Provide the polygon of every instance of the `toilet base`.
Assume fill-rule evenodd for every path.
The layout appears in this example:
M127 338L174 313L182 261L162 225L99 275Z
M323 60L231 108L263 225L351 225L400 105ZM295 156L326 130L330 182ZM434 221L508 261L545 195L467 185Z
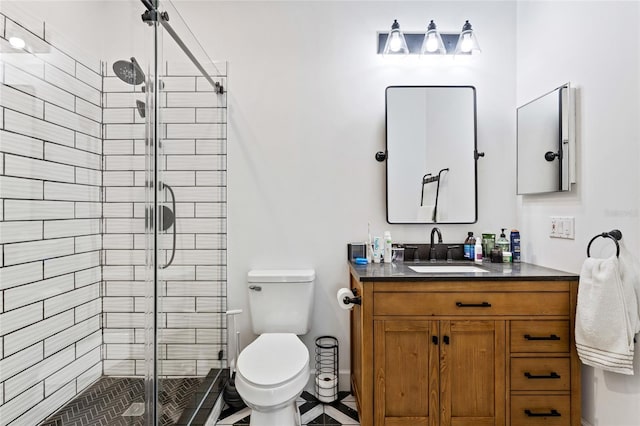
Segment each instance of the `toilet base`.
M252 409L250 420L250 426L301 426L301 420L299 411L295 400L281 408L267 412L263 412Z

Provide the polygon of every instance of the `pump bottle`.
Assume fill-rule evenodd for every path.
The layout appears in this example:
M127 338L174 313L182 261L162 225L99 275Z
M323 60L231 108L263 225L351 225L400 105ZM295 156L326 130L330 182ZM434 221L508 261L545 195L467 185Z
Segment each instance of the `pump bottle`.
M392 240L391 236L390 231L385 231L383 236L384 242L384 248L383 257L384 263L391 263L392 261Z

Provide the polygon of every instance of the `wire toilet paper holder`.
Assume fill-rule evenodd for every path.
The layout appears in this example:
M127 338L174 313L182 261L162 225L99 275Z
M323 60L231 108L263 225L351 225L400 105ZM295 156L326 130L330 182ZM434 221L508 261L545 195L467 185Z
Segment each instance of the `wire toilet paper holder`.
M330 403L338 399L338 370L339 360L338 341L336 337L330 336L321 336L315 339L315 391L317 399L324 403Z

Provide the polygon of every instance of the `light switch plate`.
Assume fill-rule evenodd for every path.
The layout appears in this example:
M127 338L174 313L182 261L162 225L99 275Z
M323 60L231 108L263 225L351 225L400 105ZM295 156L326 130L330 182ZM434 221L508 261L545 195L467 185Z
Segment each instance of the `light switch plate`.
M550 219L550 234L549 234L551 238L574 239L575 237L575 218L568 216L551 216Z

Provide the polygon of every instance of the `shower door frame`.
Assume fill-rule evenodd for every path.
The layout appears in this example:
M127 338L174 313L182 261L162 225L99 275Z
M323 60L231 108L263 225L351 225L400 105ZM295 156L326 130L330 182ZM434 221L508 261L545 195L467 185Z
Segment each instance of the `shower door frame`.
M147 71L148 80L145 98L146 104L145 135L145 288L145 380L145 426L158 426L158 412L160 408L158 402L158 317L159 313L158 272L158 226L160 218L158 196L158 184L160 180L158 174L158 163L160 144L160 123L158 85L158 76L161 50L161 40L158 29L159 23L155 19L147 22L152 29L151 58L147 63L152 64ZM146 7L148 2L144 1Z

